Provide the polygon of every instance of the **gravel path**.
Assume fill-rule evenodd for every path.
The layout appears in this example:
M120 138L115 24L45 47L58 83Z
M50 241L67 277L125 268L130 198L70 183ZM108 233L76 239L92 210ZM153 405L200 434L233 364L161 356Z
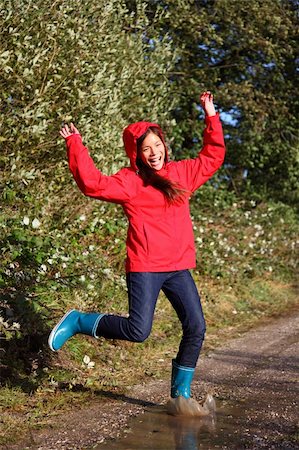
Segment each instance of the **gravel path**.
M107 403L100 402L57 419L52 428L39 432L31 432L28 436L28 441L19 446L4 447L13 450L35 449L44 450L70 450L95 448L140 449L163 450L180 448L184 450L221 448L226 449L299 449L298 432L298 383L299 315L295 313L291 316L281 318L246 333L239 338L233 340L200 360L193 386L193 394L196 399L202 400L207 392L213 393L218 407L214 431L209 430L203 433L197 423L197 430L189 424L182 428L179 438L178 418L171 418L166 429L163 424L166 414L160 412L160 429L154 430L159 442L145 437L154 435L150 427L158 428L150 411L154 411L157 406L166 403L169 390L169 383L160 381L142 386L136 386L129 395L112 397L107 393ZM178 447L177 443L186 433L186 426L193 430L193 447ZM137 429L139 427L142 442L136 447L121 436L133 435L138 436ZM158 432L168 433L169 444L157 445L165 439ZM142 414L146 409L150 412ZM137 414L138 418L131 420ZM150 417L150 426L147 418Z

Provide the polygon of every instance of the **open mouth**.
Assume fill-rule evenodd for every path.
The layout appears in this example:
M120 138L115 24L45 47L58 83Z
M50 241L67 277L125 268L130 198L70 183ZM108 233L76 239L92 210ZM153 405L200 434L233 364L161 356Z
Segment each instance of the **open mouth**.
M160 157L156 157L151 159L149 159L149 162L151 166L155 166L159 165L162 159L161 155Z

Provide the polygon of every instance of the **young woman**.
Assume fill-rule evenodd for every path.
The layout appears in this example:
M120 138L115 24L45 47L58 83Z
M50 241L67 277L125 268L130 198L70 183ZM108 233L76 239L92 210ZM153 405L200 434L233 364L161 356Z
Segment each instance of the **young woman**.
M126 152L130 160L130 165L111 176L104 175L97 169L82 142L81 136L73 124L64 126L59 132L66 142L70 169L80 190L86 195L101 200L120 204L129 220L126 267L129 307L129 318L103 313L85 313L74 310L69 311L54 328L49 337L49 346L54 351L59 350L66 341L77 333L85 334L98 338L117 339L139 342L144 341L150 334L156 304L159 292L163 291L175 310L182 325L183 335L176 358L172 362L171 397L190 397L190 386L205 334L205 323L199 295L189 269L196 267L193 230L189 209L190 195L210 178L223 163L225 148L222 129L218 112L216 115L211 92L204 92L199 99L205 112L206 127L204 131L203 147L197 158L175 162L169 160L168 152L163 133L158 124L147 122L138 122L130 125L123 131L123 139Z

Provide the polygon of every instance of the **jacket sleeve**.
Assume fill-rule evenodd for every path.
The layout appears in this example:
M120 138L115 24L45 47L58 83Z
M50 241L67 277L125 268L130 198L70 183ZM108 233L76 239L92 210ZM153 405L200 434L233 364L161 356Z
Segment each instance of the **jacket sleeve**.
M184 160L178 162L179 176L181 182L192 192L199 188L203 184L220 168L224 160L225 152L225 146L222 127L219 116L219 112L214 116L205 118L206 127L203 136L203 146L196 159Z
M66 139L67 151L69 167L80 190L87 196L115 203L122 203L128 200L130 196L127 177L124 169L115 174L116 175L109 176L102 174L100 170L96 168L94 163L88 152L87 148L83 145L81 136L78 134L73 134Z

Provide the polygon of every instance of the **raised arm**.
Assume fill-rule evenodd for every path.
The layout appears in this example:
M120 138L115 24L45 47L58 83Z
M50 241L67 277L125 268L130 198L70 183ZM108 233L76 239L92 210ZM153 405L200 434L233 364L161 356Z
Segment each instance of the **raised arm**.
M79 188L83 193L84 195L106 201L117 203L122 203L128 200L130 190L128 186L128 179L125 168L116 174L111 176L107 176L103 174L96 167L88 152L87 148L83 145L82 138L79 132L72 123L70 126L66 125L60 130L60 135L65 139L69 164L70 169Z
M224 160L225 152L225 146L222 127L219 116L219 113L216 113L213 101L213 95L208 91L202 94L200 98L201 104L205 112L205 121L206 127L203 134L203 146L197 157L198 158L178 162L178 167L182 184L184 184L187 189L193 192L208 180L221 166Z

